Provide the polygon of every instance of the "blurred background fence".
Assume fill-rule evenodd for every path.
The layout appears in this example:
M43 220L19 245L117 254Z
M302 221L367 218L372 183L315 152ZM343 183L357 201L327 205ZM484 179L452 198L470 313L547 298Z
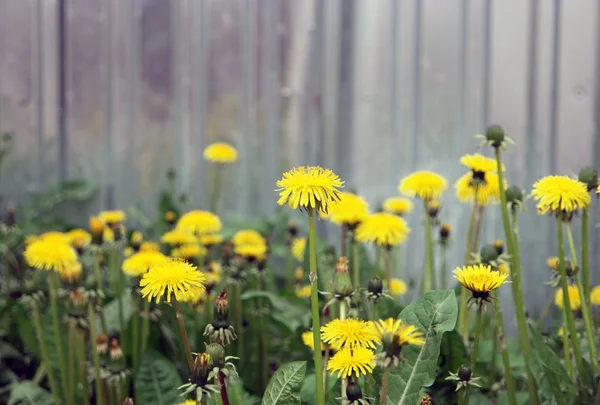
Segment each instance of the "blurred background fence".
M0 132L15 132L14 148L6 163L1 187L5 202L14 204L65 179L84 178L99 186L100 193L90 206L70 214L84 222L89 213L104 208L136 206L152 214L168 168L176 170L176 192L189 194L189 207L206 207L212 176L201 154L207 143L223 139L232 143L240 150L240 162L228 172L221 214L247 217L272 213L276 207L275 181L291 166L316 163L331 168L375 207L383 198L396 194L399 179L414 169L432 169L445 175L452 184L465 170L457 161L462 154L476 151L475 135L491 123L501 123L517 144L506 153L508 182L530 189L533 181L546 174L570 174L589 164L598 164L600 155L600 6L593 0L37 0L2 0L0 4ZM555 249L551 220L537 217L531 202L521 222L526 293L531 311L539 312L551 290L541 283L549 277L544 261ZM445 195L443 217L456 229L451 265L460 265L469 207L458 205L452 189ZM406 271L417 278L423 265L418 213L410 218L414 231L404 253ZM497 209L486 218L485 241L503 236ZM591 244L594 279L600 281L597 271L600 255L600 230L594 229ZM600 222L599 211L595 203L593 224Z

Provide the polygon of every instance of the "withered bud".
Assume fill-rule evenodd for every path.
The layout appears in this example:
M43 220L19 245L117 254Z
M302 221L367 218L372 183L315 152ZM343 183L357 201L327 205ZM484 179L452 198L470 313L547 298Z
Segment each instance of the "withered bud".
M210 371L210 355L206 353L200 353L196 356L190 380L191 383L196 385L199 387L203 387L207 384Z
M117 360L123 357L123 353L119 343L119 341L117 337L111 337L110 342L110 347L109 351L110 357L113 360Z
M298 233L298 229L296 224L295 221L291 220L288 223L288 233L291 240L292 240L296 237Z
M217 343L212 343L206 346L206 352L210 357L209 366L211 370L216 367L221 368L225 368L225 352L224 348L221 344Z
M130 240L131 247L135 250L133 251L138 251L143 241L143 235L142 233L138 231L134 231L131 235Z
M432 399L429 395L425 394L422 398L420 404L423 405L431 405L432 403Z
M338 298L342 298L350 296L354 292L349 273L348 265L349 261L347 257L343 256L338 259L338 262L335 269L334 280L335 293Z
M227 290L223 289L219 294L216 300L215 301L215 317L226 318L228 317L228 301Z
M165 222L169 225L174 225L175 221L176 221L177 217L176 213L173 211L166 211L164 214L164 218Z
M460 380L461 381L466 382L470 381L472 376L472 372L470 366L466 364L464 364L460 366L460 367L457 374Z
M102 333L96 337L96 349L98 353L103 354L108 350L108 339L106 335Z
M436 218L440 210L441 206L440 202L436 200L431 200L427 203L428 213L431 218Z

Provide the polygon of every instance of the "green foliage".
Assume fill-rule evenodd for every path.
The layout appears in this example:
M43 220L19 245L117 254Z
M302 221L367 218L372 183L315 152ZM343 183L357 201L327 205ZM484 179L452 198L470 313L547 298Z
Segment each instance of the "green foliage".
M278 369L269 382L262 399L262 405L286 405L300 402L300 391L304 382L304 378L306 370L306 361L299 361L284 364Z
M426 341L422 347L414 346L408 346L403 349L403 354L406 360L406 364L390 372L390 384L388 396L390 404L405 405L417 403L422 388L429 386L435 381L437 370L437 364L443 333L453 330L456 323L458 309L455 294L451 291L431 291L409 305L401 312L399 319L409 324L415 325L421 330L426 332Z
M104 306L104 315L106 322L107 331L109 335L112 333L120 332L119 313L119 301L117 297ZM132 315L132 299L129 293L125 292L122 297L124 324L127 325ZM100 314L97 314L95 319L96 325L96 330L102 330Z
M147 350L142 354L140 367L135 376L136 398L136 405L172 405L183 400L177 388L182 384L182 380L177 370L171 361L160 354L152 350Z
M17 383L12 384L9 398L6 405L49 405L55 403L50 393L37 385L32 381L22 381Z
M306 310L304 303L297 301L295 305L293 300L286 300L271 292L265 291L248 291L241 295L242 301L253 300L257 298L265 298L272 308L270 314L270 315L274 321L287 328L289 332L293 333L310 319L310 315Z
M302 404L315 405L316 403L316 383L314 374L310 374L305 377L304 384L300 393ZM327 389L325 394L326 398L326 405L338 405L340 401L337 398L341 396L340 381L338 378L327 373Z

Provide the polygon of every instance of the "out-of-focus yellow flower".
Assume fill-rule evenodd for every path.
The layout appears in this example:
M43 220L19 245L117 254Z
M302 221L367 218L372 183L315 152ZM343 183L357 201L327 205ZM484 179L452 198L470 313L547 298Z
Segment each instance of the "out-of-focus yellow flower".
M592 305L598 306L599 304L600 306L600 284L599 286L595 286L591 291L590 298Z
M80 278L82 271L82 264L78 261L73 264L69 266L62 267L59 271L60 276L63 281L70 283L76 282Z
M292 253L296 259L297 261L301 262L305 261L304 260L305 251L307 240L306 236L301 238L295 238L292 244Z
M575 285L568 285L568 293L571 310L574 311L581 309L581 303L579 291L578 287ZM564 303L563 298L563 294L562 289L557 289L555 296L555 304L561 309L563 309L563 305Z
M25 259L28 265L36 269L60 271L77 263L77 253L71 246L62 240L53 238L45 239L42 238L29 244L26 248L24 254Z
M73 247L77 249L81 249L90 243L92 238L90 233L83 229L78 228L72 230L67 233L67 235L69 242Z
M175 258L190 259L195 259L199 257L203 257L206 256L207 252L206 248L196 243L194 244L185 244L180 246L176 248L171 251L171 256Z
M302 299L307 299L311 297L311 292L312 290L310 285L306 285L306 286L296 288L295 295L296 293L296 296Z
M140 244L139 252L144 252L149 251L153 251L157 252L160 251L160 246L158 243L150 241L145 241Z
M394 214L403 216L409 213L413 210L413 205L412 201L406 198L400 197L392 197L384 200L383 205L383 209L388 212Z
M168 257L159 252L153 251L141 251L134 254L123 261L122 268L123 272L129 276L136 277L143 275L152 267L164 261L168 260Z
M215 234L203 234L199 236L199 241L202 245L207 247L215 245L221 243L224 239L222 235L217 233L213 233Z
M392 214L380 212L368 216L356 229L356 239L360 242L374 242L379 246L384 246L389 247L398 245L404 242L407 238L411 230L407 223L404 219Z
M233 236L232 241L234 246L251 245L260 245L265 244L265 238L258 232L254 230L250 229L240 230Z
M497 164L496 160L484 156L480 154L476 153L477 154L468 154L461 157L460 162L462 164L470 169L474 172L486 173L487 172L497 172ZM502 172L506 169L502 166Z
M181 216L176 226L177 229L187 230L198 235L219 233L222 229L222 224L220 218L212 212L200 210L193 210Z
M125 212L121 210L108 210L100 213L99 215L99 219L108 224L117 224L122 222L126 220L127 216Z
M424 200L439 199L447 187L447 182L445 178L434 172L430 171L417 171L403 178L399 186L399 191L403 194L409 196L415 196Z
M408 289L406 283L399 279L395 278L393 278L390 283L389 288L388 286L389 294L392 296L397 297L395 296L400 296L406 293L407 289Z
M176 245L191 244L196 243L196 237L190 232L182 230L177 229L166 232L161 238L161 242L170 245Z
M280 194L278 205L285 205L286 203L293 209L306 209L310 208L320 212L328 213L328 208L340 201L340 193L339 188L343 188L344 182L333 171L316 166L302 166L293 169L283 174L283 178L276 183Z
M203 155L205 159L212 162L221 163L233 163L237 161L238 157L238 151L231 145L227 143L221 142L217 142L219 143L214 143L205 148Z
M350 227L354 227L369 215L369 207L367 202L361 197L355 194L347 192L339 192L340 200L329 209L329 220L338 225L345 225Z
M313 332L311 331L307 331L302 333L302 340L304 344L314 351L314 343ZM325 351L325 346L321 340L321 351Z

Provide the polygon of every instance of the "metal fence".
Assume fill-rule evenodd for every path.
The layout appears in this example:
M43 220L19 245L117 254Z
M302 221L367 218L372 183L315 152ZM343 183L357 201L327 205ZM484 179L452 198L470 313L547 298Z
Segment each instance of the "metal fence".
M577 172L581 166L599 162L600 152L600 52L600 6L593 0L147 0L2 0L0 7L0 130L16 132L15 146L2 181L3 194L12 202L24 200L29 193L75 177L85 177L100 186L101 194L92 209L137 205L146 212L154 210L158 190L164 186L166 169L173 168L177 172L176 191L190 194L190 206L205 206L211 177L210 167L202 161L202 150L210 141L229 140L241 151L240 163L228 172L223 214L247 216L272 213L275 207L274 183L283 171L297 164L319 164L330 167L375 206L382 198L396 194L400 178L415 169L428 168L443 173L452 184L463 172L457 158L476 149L473 136L491 123L501 123L517 144L506 155L508 182L528 188L544 174ZM549 276L543 262L555 249L551 221L537 217L531 203L521 225L526 292L532 311L538 311L551 290L541 283ZM404 254L408 273L417 278L422 269L418 215L411 220L415 230ZM469 209L456 203L451 189L444 198L444 216L456 228L457 239L464 231ZM484 234L487 240L502 236L498 212L488 212ZM596 229L592 238L593 263L600 263L600 238ZM458 238L450 263L460 264L462 245ZM592 220L600 222L597 203Z

